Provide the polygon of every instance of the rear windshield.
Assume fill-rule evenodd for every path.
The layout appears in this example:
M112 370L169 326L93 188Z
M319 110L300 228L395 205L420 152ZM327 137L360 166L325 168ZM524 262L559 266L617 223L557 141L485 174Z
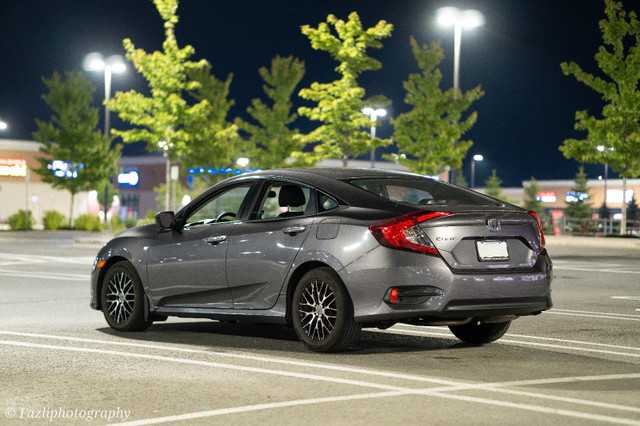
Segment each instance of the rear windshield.
M498 206L502 204L474 192L443 183L430 178L411 177L407 178L389 177L391 178L365 178L346 180L350 183L374 194L392 201L413 206L444 205L467 205L490 206Z

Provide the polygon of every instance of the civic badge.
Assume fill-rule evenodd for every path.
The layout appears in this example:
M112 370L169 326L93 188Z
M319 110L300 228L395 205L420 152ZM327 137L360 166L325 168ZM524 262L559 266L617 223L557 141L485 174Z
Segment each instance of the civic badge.
M495 232L500 231L501 229L500 221L497 219L488 219L487 222L488 227L490 231Z

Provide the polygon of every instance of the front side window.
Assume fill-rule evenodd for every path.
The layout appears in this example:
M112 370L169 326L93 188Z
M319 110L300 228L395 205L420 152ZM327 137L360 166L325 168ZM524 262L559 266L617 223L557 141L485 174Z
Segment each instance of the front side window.
M237 186L227 190L213 197L195 211L189 215L186 222L186 226L194 226L204 224L220 222L226 222L235 220L245 198L251 187L248 183L247 185Z
M367 191L394 202L416 206L437 205L441 206L452 205L469 205L498 206L502 204L474 192L439 182L429 178L405 178L391 177L389 178L366 178L349 180L348 182Z

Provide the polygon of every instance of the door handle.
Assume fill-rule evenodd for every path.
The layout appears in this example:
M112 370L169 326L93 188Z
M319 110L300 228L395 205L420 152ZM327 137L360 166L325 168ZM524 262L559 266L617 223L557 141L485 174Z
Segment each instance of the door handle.
M226 241L227 237L226 235L221 235L223 236L215 236L209 237L204 239L204 242L211 245L216 245L222 242Z
M306 230L306 226L291 226L293 227L288 227L283 229L282 232L286 234L295 234L300 233Z

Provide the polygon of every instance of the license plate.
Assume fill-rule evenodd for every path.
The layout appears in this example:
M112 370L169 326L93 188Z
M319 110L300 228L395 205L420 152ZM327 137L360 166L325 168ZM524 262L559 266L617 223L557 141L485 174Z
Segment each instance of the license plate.
M480 261L501 261L508 260L509 256L507 248L507 242L498 240L487 240L483 241L477 241L476 244L477 249L478 257Z

